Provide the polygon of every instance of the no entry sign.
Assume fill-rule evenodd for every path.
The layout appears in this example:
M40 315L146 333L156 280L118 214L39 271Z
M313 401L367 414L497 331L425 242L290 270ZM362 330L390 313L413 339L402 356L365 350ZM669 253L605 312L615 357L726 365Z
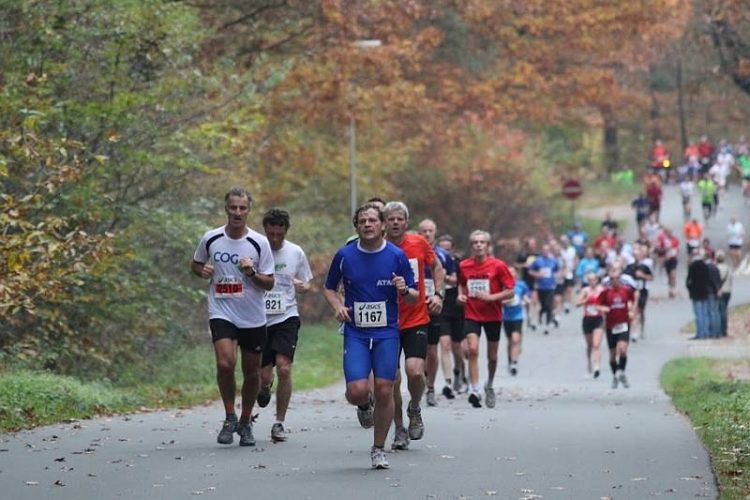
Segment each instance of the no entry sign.
M572 179L564 181L562 188L562 195L571 200L574 200L581 196L583 189L581 184L579 181Z

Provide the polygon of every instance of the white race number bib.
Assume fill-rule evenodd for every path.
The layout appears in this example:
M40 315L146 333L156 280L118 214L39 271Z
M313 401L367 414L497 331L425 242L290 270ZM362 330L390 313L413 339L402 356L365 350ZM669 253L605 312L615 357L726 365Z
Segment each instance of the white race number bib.
M243 297L243 283L241 279L233 276L224 276L215 279L213 284L214 288L214 296L218 299L228 299Z
M428 298L434 295L436 290L435 287L434 280L432 279L425 278L424 282L425 288L425 294L426 298Z
M410 259L409 258L409 263L412 269L413 274L415 283L419 283L420 274L419 263L418 259L414 258Z
M476 297L478 293L482 292L486 293L490 293L490 286L489 279L467 279L467 285L468 293L470 297Z
M384 301L379 302L354 302L354 321L356 326L362 328L387 327L386 302Z
M265 308L266 313L271 315L282 314L286 311L287 307L284 292L280 291L267 291L264 298Z
M616 335L620 334L627 333L629 329L629 327L628 323L619 323L615 325L611 328L612 334Z

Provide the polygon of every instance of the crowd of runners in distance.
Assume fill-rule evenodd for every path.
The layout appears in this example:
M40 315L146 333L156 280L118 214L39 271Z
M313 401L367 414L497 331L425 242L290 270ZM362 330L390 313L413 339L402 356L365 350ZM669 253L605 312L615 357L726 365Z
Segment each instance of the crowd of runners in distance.
M736 172L741 179L741 188L746 205L750 199L750 147L743 136L734 146L722 138L717 148L705 134L697 141L691 141L685 149L678 167L674 167L670 158L670 153L661 140L656 140L652 148L650 158L650 168L653 175L644 186L644 194L651 208L658 207L661 196L661 182L674 182L679 184L683 199L683 212L686 219L691 218L692 198L697 193L700 198L704 222L708 222L709 218L715 214L728 187L728 179Z
M463 394L470 406L494 408L496 401L494 381L500 363L499 349L502 332L506 338L505 363L510 377L522 376L521 349L524 328L547 335L559 328L561 315L580 308L588 374L594 379L601 377L601 344L606 338L612 388L630 387L626 373L629 343L645 336L645 315L650 283L659 271L667 274L670 298L676 295L676 270L681 241L672 230L659 224L659 204L649 204L646 212L634 201L640 231L635 242L624 241L617 223L608 213L593 240L577 223L568 233L553 237L499 242L481 228L470 232L467 253L461 257L458 243L448 234L440 235L435 221L426 218L412 227L407 204L373 198L357 209L351 221L357 233L342 245L330 262L323 293L341 327L344 345L343 364L347 401L355 406L360 426L373 429L372 468L389 468L384 448L390 429L394 429L391 450L408 450L411 441L421 439L425 430L421 405L439 406L439 398L454 399ZM209 281L209 325L216 355L217 381L227 415L216 441L230 445L236 432L241 446L255 446L252 411L256 401L261 408L268 405L276 378L276 419L271 428L271 440L282 443L288 437L284 422L292 391L292 371L300 324L295 296L308 292L313 277L303 249L285 238L291 224L288 212L273 208L263 215L263 235L246 226L253 198L243 188L234 188L225 195L226 224L205 233L198 244L191 267L194 274ZM703 235L701 223L689 218L684 228L687 253L721 259ZM235 415L237 346L243 372L241 415ZM740 261L745 229L735 229L729 241L734 263ZM479 346L481 337L486 335L487 379L480 383ZM401 394L402 365L409 401L404 405ZM509 263L494 256L493 248L503 255L516 255ZM442 388L435 387L439 370L445 382ZM659 182L650 174L643 185Z

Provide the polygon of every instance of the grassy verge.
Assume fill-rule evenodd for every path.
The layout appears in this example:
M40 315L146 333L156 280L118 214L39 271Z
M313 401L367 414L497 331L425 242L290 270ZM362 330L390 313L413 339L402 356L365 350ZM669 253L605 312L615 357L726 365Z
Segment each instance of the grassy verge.
M596 207L622 205L630 206L631 201L636 198L641 189L641 185L637 183L630 185L600 181L586 183L584 187L584 192L578 202L580 207L584 208L589 207Z
M213 349L208 341L202 345L173 352L169 357L158 361L151 360L130 367L111 382L84 382L74 378L26 370L0 371L0 432L107 414L167 407L182 407L213 401L219 397L216 386ZM332 325L303 326L295 359L294 383L296 391L326 386L342 377L341 364L342 340Z
M689 417L712 457L713 467L718 479L721 499L740 499L750 497L750 377L750 360L737 361L715 360L703 358L673 360L664 367L661 377L662 386L672 399L677 408Z

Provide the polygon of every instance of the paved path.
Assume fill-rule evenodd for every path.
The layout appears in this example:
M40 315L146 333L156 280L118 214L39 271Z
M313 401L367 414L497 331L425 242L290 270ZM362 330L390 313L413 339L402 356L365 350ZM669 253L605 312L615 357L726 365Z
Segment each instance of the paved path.
M564 318L560 329L545 337L538 333L526 333L518 378L508 376L503 362L495 386L501 389L496 409L472 409L464 399L449 402L441 398L437 408L424 408L426 431L424 440L412 443L411 450L390 455L391 471L369 471L371 432L359 429L353 410L344 404L342 385L295 396L287 424L293 432L288 443L273 445L268 439L273 414L264 410L256 427L257 449L218 446L214 440L222 415L221 405L92 420L0 436L0 495L3 499L46 498L66 499L111 498L145 499L206 497L300 499L361 498L453 499L495 497L505 499L620 499L717 497L708 456L687 419L676 412L658 385L659 370L668 359L709 351L719 340L697 345L678 329L693 316L688 299L667 300L662 275L654 285L646 338L631 347L628 367L631 389L610 390L610 373L594 381L585 373L584 348L576 312ZM665 220L680 221L677 192L667 189ZM736 283L733 303L750 301L747 277ZM722 240L727 211L708 229L713 241ZM685 275L683 266L678 280L683 284Z

